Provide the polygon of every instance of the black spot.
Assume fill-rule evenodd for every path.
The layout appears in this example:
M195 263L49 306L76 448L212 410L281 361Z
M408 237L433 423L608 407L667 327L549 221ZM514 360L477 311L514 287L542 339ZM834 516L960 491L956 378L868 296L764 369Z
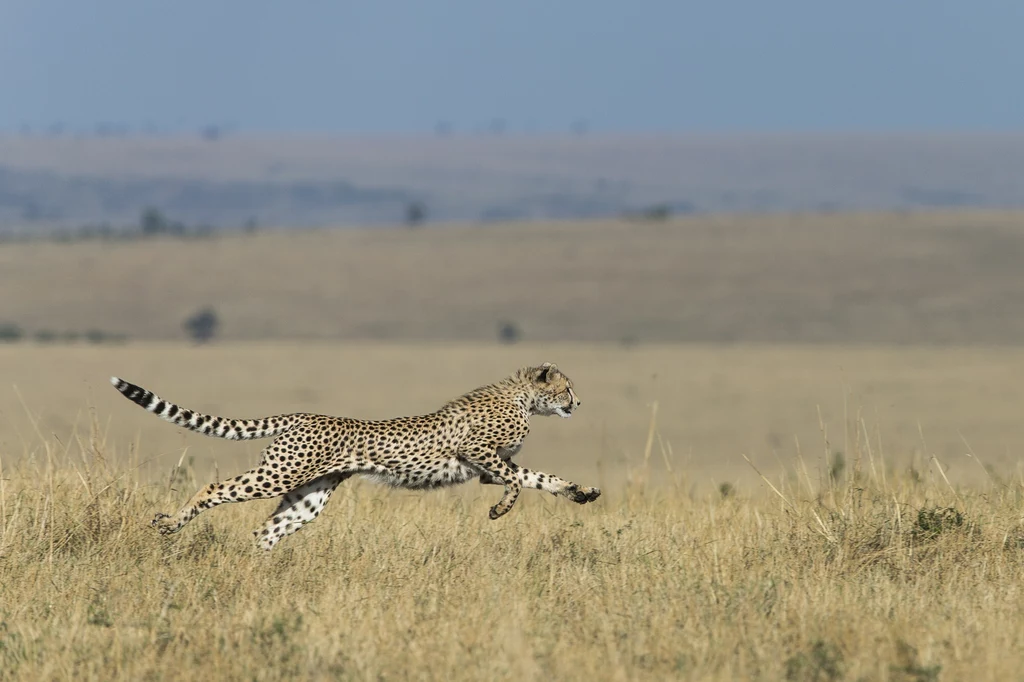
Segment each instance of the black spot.
M251 486L246 486L245 491L246 493L250 493L250 495L253 491L253 487Z
M158 414L162 413L165 407L165 403L161 400L162 401L158 401L156 405L153 409L154 412Z
M177 414L179 410L178 406L173 404L169 404L168 412L166 416L172 418Z

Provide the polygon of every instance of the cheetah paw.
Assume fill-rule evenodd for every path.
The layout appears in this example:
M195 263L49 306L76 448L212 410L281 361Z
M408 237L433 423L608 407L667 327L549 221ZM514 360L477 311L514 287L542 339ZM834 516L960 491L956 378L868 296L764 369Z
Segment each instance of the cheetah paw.
M600 489L591 487L581 487L575 486L569 490L569 498L573 501L579 504L584 504L596 500L601 494Z
M169 515L161 513L157 513L150 524L157 529L160 534L164 535L173 533L180 529L180 527Z

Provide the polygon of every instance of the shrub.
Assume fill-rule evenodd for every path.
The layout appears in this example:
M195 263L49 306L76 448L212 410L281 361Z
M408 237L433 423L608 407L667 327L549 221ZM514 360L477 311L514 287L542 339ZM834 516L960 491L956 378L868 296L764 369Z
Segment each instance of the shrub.
M185 320L183 327L195 342L200 343L205 343L210 341L216 334L219 323L219 319L214 309L209 306L200 310Z
M10 343L19 341L23 338L24 334L23 330L17 325L13 323L0 323L0 342L5 342Z
M498 338L501 343L508 344L513 344L518 342L521 337L521 332L517 324L510 321L500 322L498 329Z

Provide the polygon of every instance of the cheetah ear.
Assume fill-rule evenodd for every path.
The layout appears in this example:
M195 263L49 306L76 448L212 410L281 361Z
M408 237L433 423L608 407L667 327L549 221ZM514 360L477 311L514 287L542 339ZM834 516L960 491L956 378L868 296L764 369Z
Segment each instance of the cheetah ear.
M557 367L555 364L548 362L544 362L541 366L540 370L536 376L537 380L542 383L549 383L558 373Z

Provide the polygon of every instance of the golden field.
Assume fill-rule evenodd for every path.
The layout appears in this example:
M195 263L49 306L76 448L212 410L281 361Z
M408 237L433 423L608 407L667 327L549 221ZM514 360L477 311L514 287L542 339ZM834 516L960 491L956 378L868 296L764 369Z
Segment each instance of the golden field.
M363 680L665 680L1001 680L1017 678L1024 662L1022 480L1013 476L970 488L886 468L867 450L851 452L845 470L819 484L810 463L796 479L777 481L767 495L720 491L693 498L686 490L686 472L668 476L639 467L630 481L609 482L601 499L584 507L527 490L509 515L491 523L485 513L501 490L477 485L428 493L389 491L356 480L339 489L321 517L267 554L256 553L250 533L271 510L271 502L226 505L204 513L174 537L160 537L146 525L154 510L174 510L201 482L189 467L168 466L162 481L140 477L140 452L118 458L97 424L72 439L45 438L27 443L28 459L4 466L0 483L0 678L14 680L342 679ZM145 434L169 425L153 421Z
M975 213L696 217L673 221L269 233L202 240L0 244L0 321L22 326L28 339L0 346L0 680L324 679L897 680L1015 680L1024 665L1024 475L1020 458L1024 438L1024 221L1019 213ZM571 420L538 419L517 462L605 491L586 507L526 490L511 513L493 523L486 517L501 488L471 483L451 491L389 491L359 480L343 483L319 520L260 555L249 534L275 506L266 500L208 510L174 537L160 537L147 525L155 512L173 512L202 484L251 468L266 441L228 442L182 431L127 402L107 382L115 374L193 410L245 418L301 411L375 419L432 411L447 399L541 361L553 361L572 378L583 404ZM216 342L198 347L182 341L181 319L210 303L223 322ZM129 336L125 344L39 343L35 335L93 330ZM524 334L520 344L495 344L497 324L514 321Z

